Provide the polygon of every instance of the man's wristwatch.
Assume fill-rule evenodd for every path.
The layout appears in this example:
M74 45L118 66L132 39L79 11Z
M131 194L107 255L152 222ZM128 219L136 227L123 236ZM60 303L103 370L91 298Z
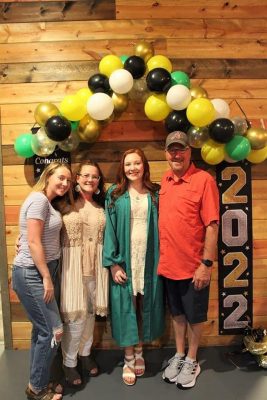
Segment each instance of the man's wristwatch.
M212 267L213 263L213 261L209 259L202 259L201 262L202 263L207 267Z

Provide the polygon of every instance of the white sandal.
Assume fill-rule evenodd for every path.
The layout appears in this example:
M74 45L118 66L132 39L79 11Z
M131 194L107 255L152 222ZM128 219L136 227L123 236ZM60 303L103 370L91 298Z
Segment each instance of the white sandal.
M135 374L138 378L139 377L143 376L145 372L145 361L143 357L143 354L142 347L135 347L135 360L142 360L143 364L139 365L135 365L135 370L134 368Z
M135 359L134 355L130 356L125 356L124 361L123 371L122 376L123 381L126 385L131 386L135 384L136 382L135 366ZM131 379L131 381L128 380Z

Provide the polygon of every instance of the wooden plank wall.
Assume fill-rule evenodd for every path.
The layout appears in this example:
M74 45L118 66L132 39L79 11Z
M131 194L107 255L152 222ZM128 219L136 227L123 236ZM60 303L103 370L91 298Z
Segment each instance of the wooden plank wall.
M156 54L163 54L170 58L175 70L179 69L188 72L193 83L202 85L208 92L210 98L224 98L230 105L232 116L241 115L239 105L254 124L259 125L261 119L267 115L267 0L255 2L248 0L225 1L213 0L167 0L161 1L143 0L96 1L21 1L17 2L9 1L0 4L0 103L1 107L4 201L8 264L0 267L7 268L10 280L10 269L14 253L14 242L18 232L17 224L19 208L26 195L30 192L33 181L33 168L14 154L13 145L15 138L20 134L28 131L34 123L33 113L38 102L49 101L58 104L66 94L70 94L87 85L88 77L97 72L99 60L106 54L133 54L134 45L143 38L153 44ZM136 145L143 148L150 162L153 180L158 181L167 167L162 148L166 133L161 123L155 123L146 119L141 102L130 101L129 108L120 118L104 128L98 142L92 145L83 144L72 156L75 163L86 156L99 161L108 182L113 182L120 155L126 149ZM266 325L267 247L267 161L252 168L253 183L254 303L254 326ZM202 345L228 344L241 339L231 336L218 336L218 325L217 272L215 267L213 274L209 314ZM10 290L13 348L25 348L29 346L30 325L14 293ZM96 330L96 345L105 348L114 347L108 324L99 321ZM163 343L173 343L169 318ZM197 150L193 155L196 160L201 159Z

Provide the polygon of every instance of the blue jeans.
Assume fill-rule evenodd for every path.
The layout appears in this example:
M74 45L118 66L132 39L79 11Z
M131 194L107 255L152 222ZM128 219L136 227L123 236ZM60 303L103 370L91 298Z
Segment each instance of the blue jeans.
M56 353L58 344L55 338L55 334L62 331L63 327L57 304L55 299L49 303L45 303L43 298L44 292L42 277L36 267L25 268L14 265L12 273L12 285L26 311L29 319L33 323L31 339L30 364L30 384L34 390L39 391L47 387L49 381L51 364ZM53 260L47 264L49 269L54 286L58 286L58 274L59 260Z

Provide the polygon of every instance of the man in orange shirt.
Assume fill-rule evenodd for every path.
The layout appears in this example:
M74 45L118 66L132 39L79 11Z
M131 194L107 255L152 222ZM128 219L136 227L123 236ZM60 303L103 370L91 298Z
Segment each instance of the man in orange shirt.
M219 197L216 182L210 174L195 167L191 160L191 149L188 142L188 136L183 132L177 131L169 134L166 139L166 158L171 168L162 178L159 203L159 221L160 255L158 270L158 274L164 276L168 304L172 318L176 345L176 354L170 359L167 367L163 373L163 379L168 382L176 384L178 388L185 389L193 387L200 372L200 367L197 361L197 352L203 327L203 323L207 320L207 316L211 270L215 256L218 233L219 211ZM188 330L188 351L185 355L185 339Z

